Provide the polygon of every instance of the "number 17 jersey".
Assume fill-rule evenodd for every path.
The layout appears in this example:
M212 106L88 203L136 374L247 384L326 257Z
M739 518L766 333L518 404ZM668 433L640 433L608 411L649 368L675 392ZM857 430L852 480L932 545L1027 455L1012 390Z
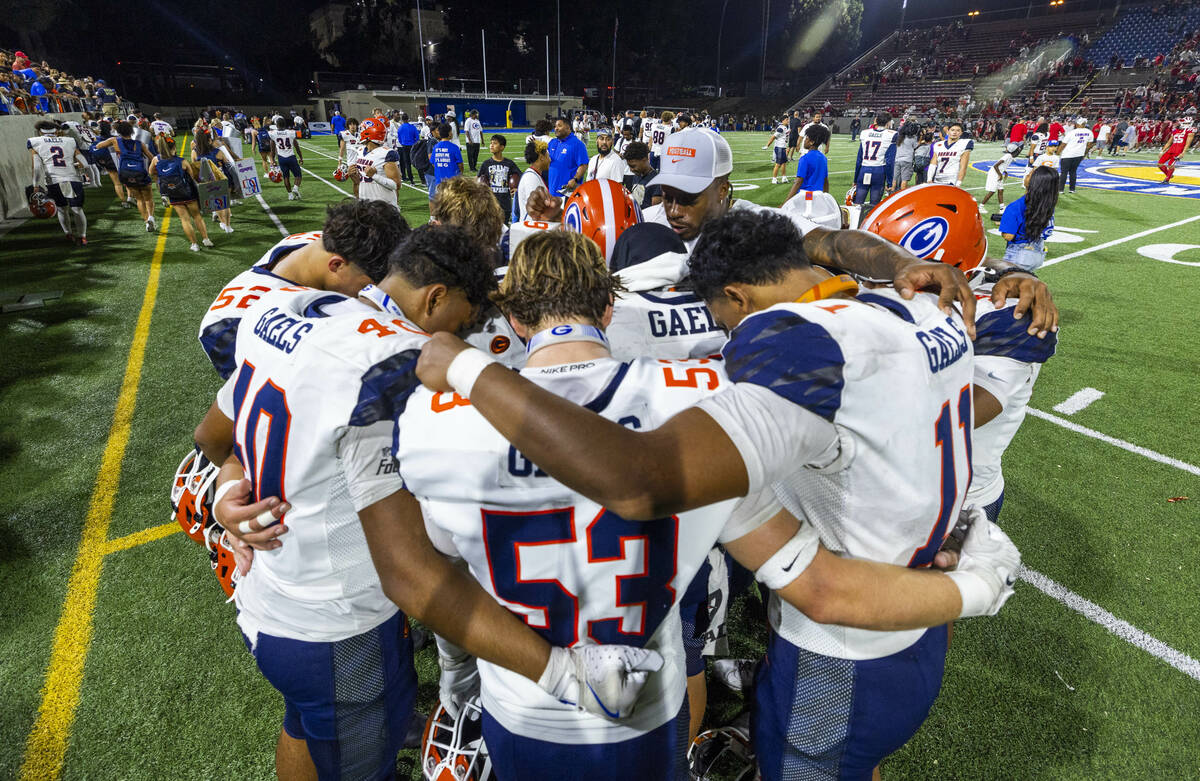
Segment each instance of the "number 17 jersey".
M469 403L452 395L419 391L412 396L399 425L398 458L406 487L420 500L431 539L442 552L463 557L482 587L553 645L625 644L656 649L664 656L664 669L650 677L634 715L616 724L561 703L525 677L480 660L481 696L485 709L509 732L554 743L615 743L648 733L675 717L683 704L686 677L678 603L715 541L735 539L752 529L740 529L729 517L735 502L729 501L650 522L627 521L557 482L510 445ZM632 429L652 429L698 400L721 390L727 382L718 362L639 359L627 364L608 358L583 363L524 369L522 375L544 388Z

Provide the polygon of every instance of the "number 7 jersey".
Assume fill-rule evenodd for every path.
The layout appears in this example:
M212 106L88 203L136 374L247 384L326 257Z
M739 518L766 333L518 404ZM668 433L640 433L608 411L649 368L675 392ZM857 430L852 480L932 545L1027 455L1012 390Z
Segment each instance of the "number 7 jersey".
M550 696L526 678L480 660L479 664L484 708L512 733L558 743L610 743L630 739L655 729L676 716L683 703L686 680L678 602L714 543L744 535L728 520L734 503L729 501L655 521L632 523L554 481L513 447L467 402L451 394L435 394L422 389L412 396L399 425L398 460L406 487L420 500L432 541L445 553L461 556L484 589L554 645L623 644L653 648L664 656L664 670L651 676L634 715L618 724L578 711ZM727 382L718 362L639 359L627 364L608 358L586 362L521 370L524 377L613 421L634 429L652 429L691 404L722 389Z

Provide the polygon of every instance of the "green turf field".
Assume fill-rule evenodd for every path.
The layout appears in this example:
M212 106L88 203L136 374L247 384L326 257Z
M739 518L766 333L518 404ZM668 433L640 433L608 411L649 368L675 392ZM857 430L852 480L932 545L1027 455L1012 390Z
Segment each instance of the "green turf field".
M264 204L252 199L234 209L235 234L210 231L216 247L192 254L175 218L164 220L157 202L160 231L148 235L133 210L120 209L110 187L86 191L90 247L72 248L54 220L25 222L0 235L3 303L28 293L62 291L42 308L0 315L4 424L0 438L0 714L0 778L266 779L273 776L273 747L282 712L281 700L257 672L201 550L168 522L170 479L219 383L195 339L199 317L225 282L261 256L285 232L320 229L324 204L344 197L333 178L335 143L328 137L305 142L304 201L289 202L281 186L265 182ZM1043 273L1063 311L1059 351L1040 376L1030 415L1005 458L1008 489L1002 523L1021 548L1034 585L1023 581L1000 617L959 622L950 651L943 694L917 738L883 766L884 778L1182 779L1200 776L1200 452L1194 385L1200 374L1194 299L1200 284L1200 200L1082 188L1058 209L1059 236ZM772 185L764 134L731 134L738 197L778 206L789 185ZM842 136L832 143L830 191L842 197L850 183L856 146ZM419 656L424 710L436 698L436 662L431 648ZM428 219L425 191L405 187L401 210L413 225ZM1052 410L1084 387L1104 392L1103 398L1070 415ZM759 625L745 617L736 644L745 653L762 646ZM714 690L712 716L731 717L738 698ZM510 134L509 156L520 159L523 134ZM983 144L974 158L995 160L1000 146ZM408 751L400 775L419 778ZM984 176L973 170L965 186L982 189Z

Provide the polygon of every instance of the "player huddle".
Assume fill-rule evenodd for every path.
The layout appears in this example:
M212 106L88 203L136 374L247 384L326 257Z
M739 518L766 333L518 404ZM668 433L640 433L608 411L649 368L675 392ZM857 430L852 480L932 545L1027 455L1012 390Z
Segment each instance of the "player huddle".
M974 201L961 189L928 184L891 197L872 213L865 232L823 229L802 214L733 200L729 145L712 131L692 127L663 138L663 204L644 215L615 182L588 181L564 202L544 194L536 208L563 221L509 240L506 266L494 241L448 219L410 229L395 208L371 199L331 205L322 231L288 236L222 289L200 323L200 343L223 382L177 475L172 505L189 535L206 546L251 654L286 704L275 758L279 777L389 778L412 718L417 686L408 616L437 633L440 702L422 742L422 771L428 779L685 779L734 761L745 778L865 778L921 726L940 688L951 620L997 613L1011 593L1020 555L995 522L1003 502L1002 454L1020 425L1040 365L1054 353L1056 318L1044 284L1012 267L985 261L986 241ZM738 572L752 573L768 600L769 637L753 693L754 731L721 728L696 736L704 716L706 635L713 589L727 602Z

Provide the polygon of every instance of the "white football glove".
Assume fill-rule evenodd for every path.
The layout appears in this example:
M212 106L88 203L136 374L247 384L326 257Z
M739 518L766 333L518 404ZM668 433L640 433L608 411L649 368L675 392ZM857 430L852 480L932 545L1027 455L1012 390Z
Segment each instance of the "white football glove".
M552 647L550 660L538 682L539 686L562 702L606 719L615 720L627 717L633 713L636 701L650 673L661 670L664 658L656 651L620 645L589 645L573 648Z
M1020 568L1020 553L1016 546L1001 528L987 519L981 509L970 510L974 518L964 541L956 570L946 574L954 580L962 595L963 607L959 617L995 615L1014 592L1013 586Z
M466 701L480 693L480 683L477 664L474 657L440 637L436 637L438 649L438 662L441 673L439 677L439 700L452 719L457 720Z

